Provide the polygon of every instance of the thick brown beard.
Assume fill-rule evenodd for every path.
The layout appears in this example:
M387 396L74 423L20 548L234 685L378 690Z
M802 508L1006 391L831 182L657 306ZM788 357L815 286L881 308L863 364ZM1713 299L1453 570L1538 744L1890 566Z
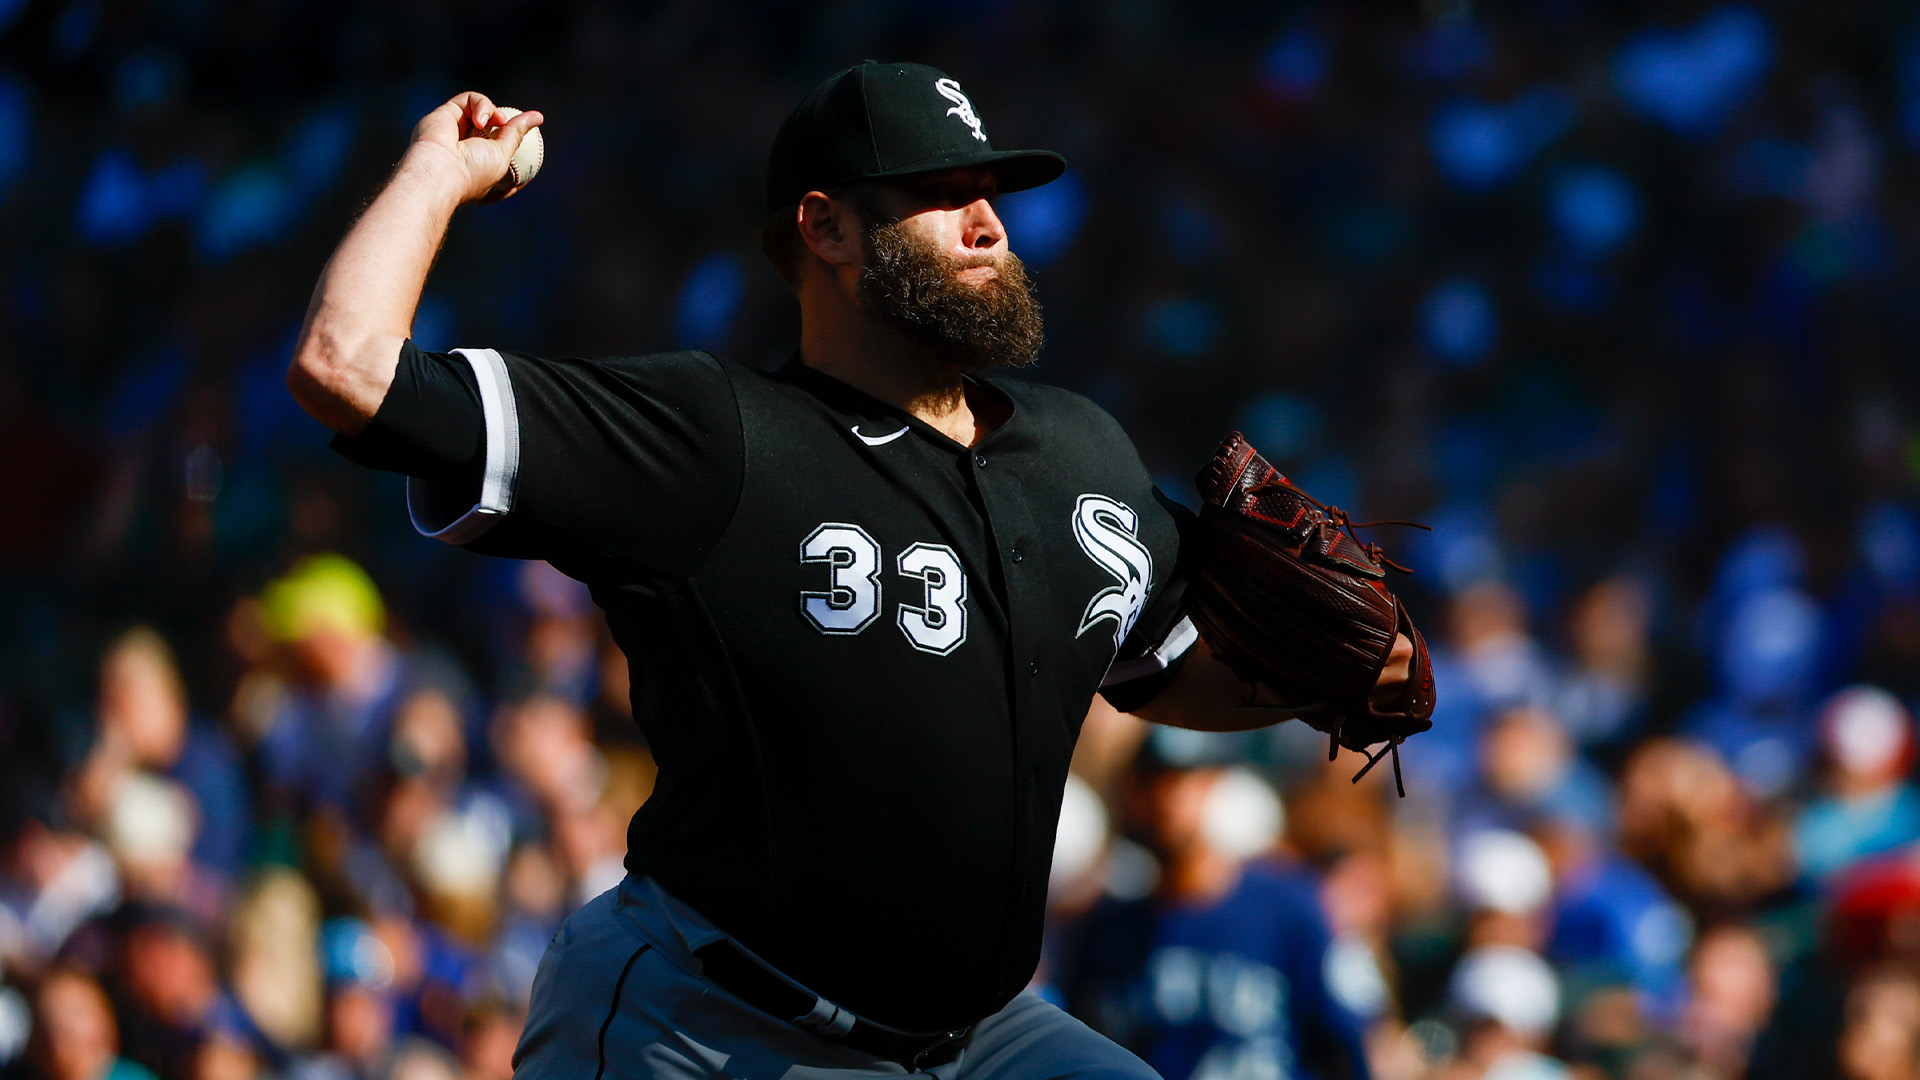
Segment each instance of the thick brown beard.
M1010 252L968 260L957 259L892 223L867 228L866 263L859 286L864 307L876 320L899 331L911 341L928 347L941 361L969 371L990 367L1020 367L1035 361L1044 342L1042 312L1020 260ZM977 287L959 280L961 272L980 266L993 267L997 273Z

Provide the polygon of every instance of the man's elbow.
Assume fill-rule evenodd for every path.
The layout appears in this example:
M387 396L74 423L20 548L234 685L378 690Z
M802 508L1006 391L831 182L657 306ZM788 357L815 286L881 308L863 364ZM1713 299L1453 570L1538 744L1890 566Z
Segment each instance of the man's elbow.
M365 427L377 405L365 403L364 380L353 362L356 350L348 349L328 334L309 332L303 334L296 346L289 364L286 380L289 391L297 403L317 420L338 431L355 435Z
M332 400L318 365L302 353L296 352L287 370L286 379L287 388L294 399L306 412L323 422L328 422L331 411Z

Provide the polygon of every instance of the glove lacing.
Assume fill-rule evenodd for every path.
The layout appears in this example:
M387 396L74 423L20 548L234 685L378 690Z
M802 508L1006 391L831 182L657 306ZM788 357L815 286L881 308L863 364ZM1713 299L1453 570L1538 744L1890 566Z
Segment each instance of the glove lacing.
M1364 750L1355 751L1367 757L1367 762L1350 780L1357 784L1378 762L1381 758L1391 754L1397 795L1402 799L1406 797L1398 749L1400 744L1404 740L1403 736L1390 739L1379 750L1371 752ZM1336 760L1340 746L1338 732L1330 733L1330 744L1329 761Z
M1302 499L1319 510L1335 528L1343 530L1366 555L1378 565L1409 575L1414 571L1390 559L1378 545L1365 542L1355 533L1354 529L1390 525L1410 527L1431 532L1431 527L1420 523L1395 519L1388 519L1366 522L1353 522L1347 512L1335 506L1323 503L1275 473L1253 485L1245 494L1250 497L1270 488L1281 488Z

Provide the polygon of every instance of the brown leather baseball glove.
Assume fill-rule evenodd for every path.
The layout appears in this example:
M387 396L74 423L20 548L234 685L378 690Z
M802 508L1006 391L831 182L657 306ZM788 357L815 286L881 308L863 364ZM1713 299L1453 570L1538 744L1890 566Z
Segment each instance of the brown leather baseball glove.
M1330 758L1343 745L1369 757L1355 781L1391 750L1397 787L1404 796L1397 752L1401 740L1430 728L1435 694L1426 643L1384 581L1387 569L1408 573L1373 545L1359 541L1345 512L1321 503L1291 484L1235 431L1196 478L1204 503L1183 554L1188 563L1187 611L1214 654L1245 680L1263 686L1315 728L1330 734ZM1405 635L1415 647L1409 676L1396 700L1384 704L1370 699L1398 635Z

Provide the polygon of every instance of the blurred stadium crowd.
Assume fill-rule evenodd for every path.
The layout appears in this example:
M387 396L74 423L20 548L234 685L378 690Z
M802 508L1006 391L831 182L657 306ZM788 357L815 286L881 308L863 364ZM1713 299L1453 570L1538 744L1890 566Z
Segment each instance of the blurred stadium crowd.
M0 1075L68 1080L504 1080L535 963L557 919L620 877L625 819L650 790L653 766L630 721L625 668L582 588L544 566L486 561L412 535L396 479L347 467L283 390L287 352L322 260L425 110L467 86L548 115L547 170L521 197L458 218L415 323L420 342L599 356L696 345L771 364L791 346L795 315L754 247L760 166L779 118L820 77L863 56L923 59L961 78L998 146L1054 146L1074 165L1064 180L1000 204L1049 310L1050 345L1034 375L1089 393L1119 417L1176 498L1218 437L1237 426L1314 494L1367 516L1424 520L1434 533L1378 538L1419 572L1405 588L1435 650L1441 711L1406 751L1409 798L1292 725L1236 737L1154 732L1095 709L1063 817L1045 989L1179 1078L1250 1080L1314 1074L1314 1031L1354 1015L1378 1077L1915 1077L1920 1061L1920 813L1912 710L1920 693L1920 380L1911 345L1920 326L1920 18L1906 5L1428 1L1409 6L1174 0L821 4L0 0L0 714Z

